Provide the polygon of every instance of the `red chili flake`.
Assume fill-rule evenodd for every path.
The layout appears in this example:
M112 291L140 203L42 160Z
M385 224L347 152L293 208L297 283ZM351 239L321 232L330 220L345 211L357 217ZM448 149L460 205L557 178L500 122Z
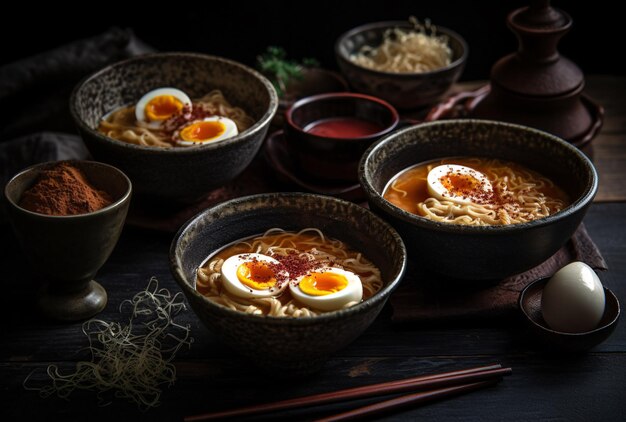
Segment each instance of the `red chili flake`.
M486 182L467 175L458 170L450 169L448 173L440 178L441 183L449 190L455 194L465 199L470 199L474 202L480 204L488 204L494 207L497 213L506 211L511 218L516 218L524 215L519 208L520 206L506 189L506 187L502 190L495 185L490 189L486 188ZM448 192L444 192L443 196L451 196Z
M289 251L286 255L276 254L270 254L273 258L280 262L280 264L289 275L285 280L281 280L281 284L289 279L294 280L304 275L305 275L313 269L319 267L319 262L310 260L304 257L301 257L297 251Z
M167 119L163 124L163 131L173 139L174 134L189 123L202 120L205 118L210 117L216 114L208 110L202 105L197 104L193 107L187 103L181 111L181 112Z

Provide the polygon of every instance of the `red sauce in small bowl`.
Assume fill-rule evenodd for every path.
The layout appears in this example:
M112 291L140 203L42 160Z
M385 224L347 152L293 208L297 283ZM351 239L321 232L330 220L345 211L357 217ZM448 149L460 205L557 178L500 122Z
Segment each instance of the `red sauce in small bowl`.
M335 117L316 121L309 124L304 128L304 131L321 137L338 138L357 138L371 135L383 131L384 127L372 122L352 117Z

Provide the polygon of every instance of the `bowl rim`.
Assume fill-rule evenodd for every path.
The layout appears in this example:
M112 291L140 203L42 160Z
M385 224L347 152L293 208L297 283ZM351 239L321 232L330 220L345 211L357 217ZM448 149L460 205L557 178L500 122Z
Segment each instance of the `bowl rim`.
M396 129L401 120L398 112L395 107L388 102L380 98L365 94L349 92L332 92L313 95L302 98L294 102L290 106L285 113L285 120L288 126L300 134L333 141L350 143L380 138ZM385 108L391 113L392 123L380 131L368 135L356 137L344 138L317 135L306 131L299 125L294 122L292 117L294 110L304 105L326 100L328 99L338 99L342 100L353 99L357 101L362 100L377 103Z
M592 162L578 148L556 136L541 130L521 125L497 121L477 119L453 119L421 123L398 130L386 136L371 146L364 152L359 165L359 180L369 200L375 202L384 212L409 224L442 232L454 233L494 235L502 235L532 229L549 225L563 217L577 212L590 204L597 193L599 182L597 172ZM504 225L476 226L462 225L434 221L408 212L390 203L374 188L366 171L367 164L374 153L399 137L407 133L435 126L456 125L470 125L474 124L512 128L516 130L530 132L555 142L575 156L585 164L589 171L591 186L587 186L584 192L569 205L563 209L546 217L523 223Z
M546 326L540 324L530 317L524 305L523 306L524 299L530 289L538 284L547 283L551 277L542 277L530 283L521 291L517 302L518 306L526 320L543 331L558 336L570 338L578 338L591 335L605 330L614 326L619 319L621 312L621 305L616 295L607 287L603 284L605 296L611 296L617 305L617 311L614 317L608 322L589 331L573 333L558 331Z
M349 317L363 312L378 305L381 300L386 300L397 287L404 276L408 260L405 246L403 240L393 227L381 218L365 208L351 202L328 196L298 192L276 192L267 194L263 193L235 198L221 203L206 209L195 215L180 227L173 239L170 246L169 255L170 270L178 284L186 295L190 295L225 316L244 319L253 323L261 323L275 325L300 326L308 326ZM399 269L391 275L391 279L377 292L371 297L352 307L328 312L312 317L295 318L248 314L225 307L210 300L186 282L184 274L177 262L177 248L184 234L192 227L200 223L205 216L216 212L224 208L241 205L259 198L299 198L306 197L313 201L325 200L345 204L364 215L368 214L389 232L397 245L401 263Z
M57 220L89 218L97 215L102 214L119 207L125 202L129 200L132 194L132 182L124 172L115 166L105 163L89 160L84 160L72 159L70 160L48 161L32 165L20 171L11 178L4 187L4 195L8 202L16 209L28 215L36 216L40 218L48 218ZM96 211L86 213L70 215L51 215L30 211L20 206L11 199L8 194L8 189L18 178L27 173L36 172L38 173L46 167L50 167L62 163L77 163L77 162L104 168L108 171L116 172L123 177L127 184L127 188L124 194L116 201Z
M455 31L443 26L436 25L437 31L458 41L463 49L462 53L456 60L452 61L449 65L425 72L391 72L381 71L365 67L353 62L350 58L345 56L341 50L341 46L345 41L348 38L365 31L370 30L395 27L408 28L412 27L409 21L392 20L372 22L355 27L343 33L338 37L334 48L336 57L340 58L343 62L368 73L375 75L383 75L387 77L406 78L413 78L417 76L427 77L456 68L466 63L469 52L469 46L463 37Z
M88 75L76 84L72 91L69 104L72 117L79 129L87 132L99 140L120 148L128 148L154 154L193 154L199 151L207 151L222 148L240 142L245 142L253 135L265 128L273 118L278 108L278 96L276 90L268 79L259 72L239 62L218 56L191 52L176 51L170 52L144 54L125 59L108 65ZM110 71L126 66L130 63L159 59L182 57L222 62L240 69L258 79L265 87L269 95L269 105L264 114L249 128L232 137L217 142L180 148L168 148L140 145L124 142L105 135L87 125L80 116L77 104L77 100L79 92L87 82L93 80Z

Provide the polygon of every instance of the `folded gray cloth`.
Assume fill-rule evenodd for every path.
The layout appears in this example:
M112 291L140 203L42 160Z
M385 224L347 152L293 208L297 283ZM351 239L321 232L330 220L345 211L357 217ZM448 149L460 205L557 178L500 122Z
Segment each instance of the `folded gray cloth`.
M82 78L107 65L129 57L154 51L134 36L131 30L125 29L113 28L100 35L71 43L53 50L0 67L0 152L0 186L3 190L7 181L21 169L40 162L88 158L88 152L76 132L69 110L69 98L73 88ZM0 222L4 221L3 211L4 195L0 195Z
M70 134L50 132L40 132L21 137L5 142L0 145L0 167L4 177L2 185L6 184L12 176L24 168L41 162L74 159L85 159L90 155L79 136Z
M74 127L70 117L68 102L73 87L85 76L111 63L136 55L152 51L149 47L137 40L131 30L113 28L102 34L95 37L74 42L47 52L0 67L0 110L0 142L30 133L42 131L74 132Z

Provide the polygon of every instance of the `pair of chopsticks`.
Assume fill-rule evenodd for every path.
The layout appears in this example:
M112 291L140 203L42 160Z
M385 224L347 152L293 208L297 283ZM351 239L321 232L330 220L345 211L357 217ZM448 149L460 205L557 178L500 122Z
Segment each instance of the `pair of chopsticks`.
M198 415L185 417L186 422L202 421L261 414L276 411L325 404L397 393L412 392L408 394L320 419L317 421L344 421L366 416L370 416L412 405L418 405L455 395L476 390L499 383L503 376L513 373L510 367L504 368L499 364L488 365L444 373L421 376L400 380L369 385L275 402Z

